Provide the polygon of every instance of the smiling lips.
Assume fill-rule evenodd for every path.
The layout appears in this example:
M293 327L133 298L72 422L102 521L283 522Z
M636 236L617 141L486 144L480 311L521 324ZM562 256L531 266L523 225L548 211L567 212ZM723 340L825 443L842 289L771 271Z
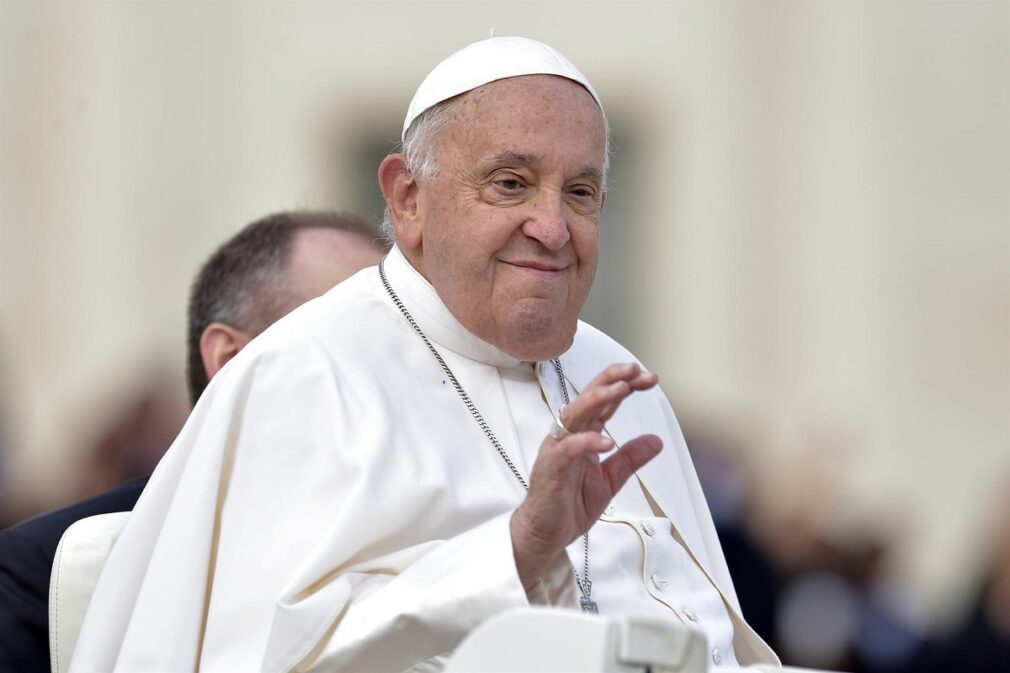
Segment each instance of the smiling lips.
M512 262L505 262L508 264L528 272L545 277L553 277L565 270L568 266L560 266L556 264L534 260L520 260Z

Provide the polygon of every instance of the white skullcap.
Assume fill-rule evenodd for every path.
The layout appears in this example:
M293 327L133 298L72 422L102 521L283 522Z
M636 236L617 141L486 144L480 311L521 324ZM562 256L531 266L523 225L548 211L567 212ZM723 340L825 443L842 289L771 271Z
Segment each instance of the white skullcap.
M436 66L422 82L410 103L403 127L402 136L404 141L408 127L419 115L432 106L483 85L497 80L526 75L541 74L556 75L572 80L583 86L592 96L603 111L600 99L586 77L569 61L552 47L531 39L519 37L493 37L469 45L451 55Z

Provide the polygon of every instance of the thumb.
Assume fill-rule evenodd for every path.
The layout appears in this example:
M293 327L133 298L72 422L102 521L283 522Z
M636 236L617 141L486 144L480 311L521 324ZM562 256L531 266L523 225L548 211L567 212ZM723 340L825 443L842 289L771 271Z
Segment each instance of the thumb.
M601 467L611 487L613 493L617 492L634 473L654 458L662 449L662 441L656 435L643 435L627 442L617 451L601 463Z

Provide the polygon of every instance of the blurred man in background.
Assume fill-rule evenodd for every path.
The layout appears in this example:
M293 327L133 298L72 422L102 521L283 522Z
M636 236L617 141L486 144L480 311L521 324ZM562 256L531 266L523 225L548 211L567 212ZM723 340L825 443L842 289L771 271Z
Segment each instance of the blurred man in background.
M368 223L357 218L329 212L296 211L272 215L250 224L222 245L202 266L192 286L188 311L187 346L187 379L191 401L194 406L213 376L258 334L303 303L318 296L361 269L376 264L385 250ZM35 518L0 533L0 659L0 671L43 673L49 671L48 626L48 594L50 574L56 549L63 532L76 520L101 513L132 510L148 480L146 475L90 499Z

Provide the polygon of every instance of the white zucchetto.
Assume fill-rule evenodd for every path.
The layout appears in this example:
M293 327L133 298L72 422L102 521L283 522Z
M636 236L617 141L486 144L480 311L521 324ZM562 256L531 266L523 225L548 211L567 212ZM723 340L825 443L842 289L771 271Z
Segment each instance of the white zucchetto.
M552 47L531 39L519 37L494 37L469 45L449 56L435 67L421 83L409 105L402 132L403 140L411 123L423 112L434 105L493 81L525 75L543 74L560 76L576 82L584 87L593 97L602 110L602 103L589 81L572 63Z

